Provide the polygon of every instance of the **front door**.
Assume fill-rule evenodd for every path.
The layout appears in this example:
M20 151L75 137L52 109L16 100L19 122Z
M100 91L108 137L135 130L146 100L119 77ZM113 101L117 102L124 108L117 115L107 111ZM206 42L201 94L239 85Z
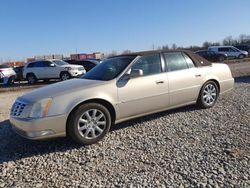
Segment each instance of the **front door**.
M137 77L126 79L124 81L123 76L117 83L118 89L119 109L121 118L125 118L137 115L151 112L166 108L169 104L168 87L168 82L167 78L166 73L162 71L162 64L161 59L159 54L154 54L152 55L144 56L139 59L133 64L128 73L128 74L134 70L140 70L142 73L142 75Z

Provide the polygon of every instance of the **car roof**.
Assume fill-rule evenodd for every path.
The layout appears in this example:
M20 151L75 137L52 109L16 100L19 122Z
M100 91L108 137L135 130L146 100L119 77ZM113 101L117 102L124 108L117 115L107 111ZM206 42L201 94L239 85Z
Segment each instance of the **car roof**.
M120 55L111 57L109 58L117 57L134 56L141 56L150 55L158 53L163 53L178 52L182 52L188 55L194 62L194 63L197 67L202 66L209 66L212 64L209 61L202 57L196 54L189 50L180 49L174 50L167 50L163 49L165 50L156 50L146 51L136 52L125 54Z
M231 47L235 47L233 46L211 46L208 48L218 48Z

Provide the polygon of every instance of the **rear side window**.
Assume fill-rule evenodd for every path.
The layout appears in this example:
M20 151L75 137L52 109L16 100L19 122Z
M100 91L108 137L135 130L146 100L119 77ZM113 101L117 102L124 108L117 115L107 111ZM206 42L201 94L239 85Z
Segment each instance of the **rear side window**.
M184 59L185 57L186 63L187 63L189 68L195 67L193 61L189 56L184 53L183 52ZM207 53L206 51L205 53Z
M220 48L218 48L218 51L221 52L228 52L230 48L224 47Z
M184 57L181 52L172 52L170 53L164 53L165 60L167 64L168 71L171 72L169 71L174 71L181 70L189 68L185 58Z
M44 67L44 62L43 61L40 61L36 62L34 67Z
M30 68L34 67L35 63L29 63L27 67Z
M158 54L153 54L155 55L150 55L141 57L131 68L132 69L141 69L143 72L143 76L151 75L160 73L162 72L161 65L160 55Z

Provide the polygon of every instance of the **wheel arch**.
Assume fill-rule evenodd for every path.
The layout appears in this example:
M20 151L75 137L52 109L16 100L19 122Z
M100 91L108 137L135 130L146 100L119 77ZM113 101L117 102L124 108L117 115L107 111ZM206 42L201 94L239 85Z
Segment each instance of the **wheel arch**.
M27 72L24 78L27 79L27 76L30 75L34 75L37 80L37 75L36 77L35 73L31 72Z
M104 99L96 98L92 98L94 99L90 99L80 102L71 109L69 114L68 115L66 123L66 133L67 131L68 123L71 115L72 115L79 106L89 103L97 103L102 105L107 108L107 110L110 112L112 125L115 122L116 118L116 111L113 105L108 101Z
M211 79L207 80L204 84L203 82L203 86L206 82L211 81L215 82L215 83L217 86L219 91L217 92L220 93L220 86L219 81L213 78L214 79Z

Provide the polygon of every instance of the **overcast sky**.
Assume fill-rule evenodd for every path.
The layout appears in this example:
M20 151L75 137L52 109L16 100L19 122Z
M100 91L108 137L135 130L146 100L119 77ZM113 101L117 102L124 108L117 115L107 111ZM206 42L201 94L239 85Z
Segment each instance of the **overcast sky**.
M179 46L200 45L205 41L220 41L224 38L230 35L237 37L241 34L250 34L250 0L211 0L207 1L193 0L88 0L0 0L0 60L17 60L22 59L36 55L53 54L68 54L77 52L86 53L90 53L98 51L105 52L110 52L114 50L121 52L127 49L134 51L152 49L153 44L156 47L168 44L170 47L174 42Z

